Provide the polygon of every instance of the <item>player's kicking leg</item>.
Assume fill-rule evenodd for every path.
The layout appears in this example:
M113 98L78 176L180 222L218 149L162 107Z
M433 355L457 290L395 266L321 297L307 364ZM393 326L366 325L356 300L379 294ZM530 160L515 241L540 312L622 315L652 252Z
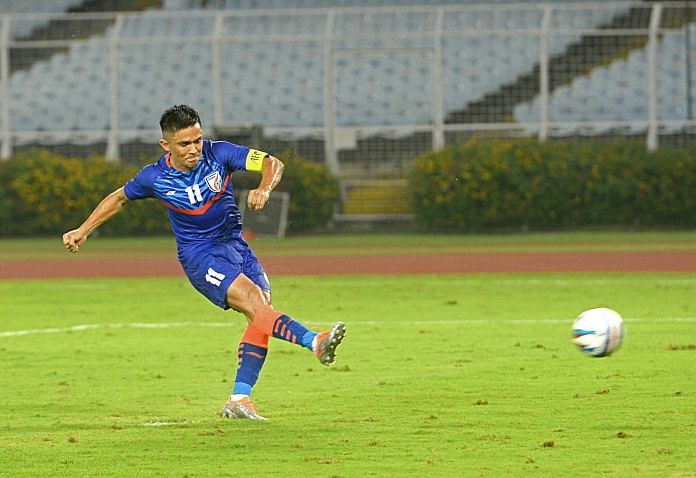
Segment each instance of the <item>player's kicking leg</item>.
M282 312L278 311L270 306L264 305L258 309L253 318L252 325L272 337L300 345L312 351L322 364L328 366L334 363L336 358L336 350L343 340L346 334L346 328L344 323L338 322L328 331L318 333L311 330Z
M341 322L337 322L330 331L322 332L317 335L313 345L313 351L321 363L328 366L335 362L336 352L337 347L340 345L346 333L346 329L345 324Z
M288 315L273 308L270 302L270 298L253 282L243 274L240 274L228 288L226 299L229 306L244 313L250 325L254 327L265 335L300 345L312 351L321 363L328 366L335 362L336 350L343 340L346 334L346 326L341 322L337 322L330 330L319 333L312 331Z
M242 274L238 276L228 290L227 303L232 307L244 313L250 322L240 344L239 351L239 362L233 394L223 408L222 415L229 418L256 419L265 420L255 409L250 397L251 391L257 380L266 356L268 345L268 338L272 337L300 345L312 351L322 364L328 366L335 362L336 350L345 337L347 327L341 322L336 323L330 330L319 333L310 330L287 315L274 309L271 305L270 296Z

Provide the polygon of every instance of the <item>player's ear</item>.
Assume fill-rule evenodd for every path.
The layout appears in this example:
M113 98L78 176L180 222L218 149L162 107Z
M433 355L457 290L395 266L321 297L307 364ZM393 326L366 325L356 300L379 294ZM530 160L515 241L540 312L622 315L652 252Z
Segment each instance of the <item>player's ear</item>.
M168 141L167 141L163 138L159 140L159 143L162 148L165 152L170 152L169 145Z

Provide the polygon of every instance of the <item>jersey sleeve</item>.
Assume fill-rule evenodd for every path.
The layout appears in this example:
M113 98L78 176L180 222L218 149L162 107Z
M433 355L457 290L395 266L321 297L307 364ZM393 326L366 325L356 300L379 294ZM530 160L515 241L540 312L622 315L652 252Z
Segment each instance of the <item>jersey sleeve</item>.
M211 142L211 147L215 156L220 162L224 164L229 171L243 170L247 171L262 172L264 158L269 155L265 152L247 147L223 141Z
M124 185L124 192L128 200L133 200L142 199L150 197L154 197L154 183L158 174L154 169L154 165L150 165L145 167Z

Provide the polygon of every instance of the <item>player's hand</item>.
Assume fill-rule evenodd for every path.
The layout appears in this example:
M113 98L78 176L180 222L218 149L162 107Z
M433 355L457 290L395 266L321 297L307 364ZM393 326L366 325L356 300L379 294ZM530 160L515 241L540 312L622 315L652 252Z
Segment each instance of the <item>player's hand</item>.
M264 207L268 200L270 196L270 191L263 189L254 189L249 192L247 199L247 205L249 209L254 210L260 210Z
M73 253L78 252L80 246L86 241L87 237L85 234L81 233L79 229L76 229L71 231L67 232L63 235L63 243L67 250Z

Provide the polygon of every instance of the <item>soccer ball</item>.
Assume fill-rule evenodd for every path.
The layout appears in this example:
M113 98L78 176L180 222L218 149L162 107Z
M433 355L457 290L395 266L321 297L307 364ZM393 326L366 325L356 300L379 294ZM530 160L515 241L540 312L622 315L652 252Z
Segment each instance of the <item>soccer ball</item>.
M583 353L593 357L603 357L608 356L618 349L624 336L624 329L623 320L620 314L613 310L606 308L594 308L581 313L573 323L573 341Z

